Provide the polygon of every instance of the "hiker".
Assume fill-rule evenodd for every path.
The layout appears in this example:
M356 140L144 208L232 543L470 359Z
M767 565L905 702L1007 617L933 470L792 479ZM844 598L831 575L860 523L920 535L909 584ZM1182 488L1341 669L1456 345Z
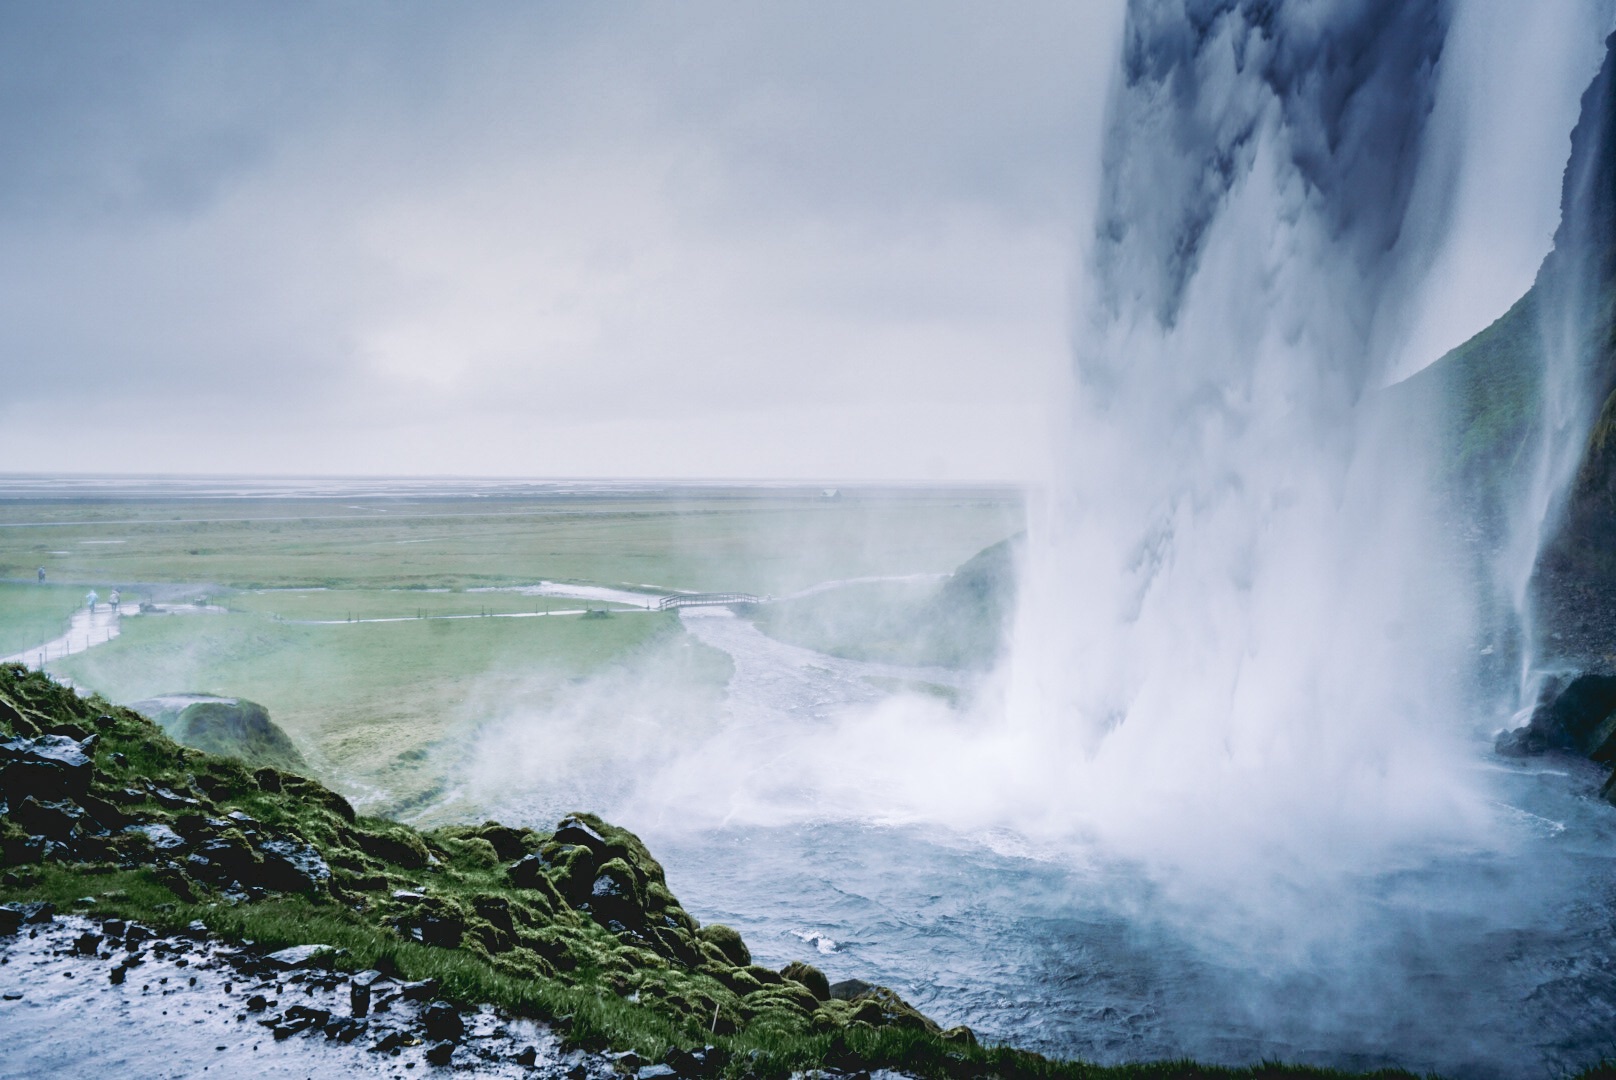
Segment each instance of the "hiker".
M95 611L98 599L98 595L93 589L86 594L86 600L89 611L93 614Z
M42 566L37 569L37 575L38 583L42 585L46 580L46 569Z
M114 588L109 595L109 604L114 612L117 613L120 603L120 593L118 589Z

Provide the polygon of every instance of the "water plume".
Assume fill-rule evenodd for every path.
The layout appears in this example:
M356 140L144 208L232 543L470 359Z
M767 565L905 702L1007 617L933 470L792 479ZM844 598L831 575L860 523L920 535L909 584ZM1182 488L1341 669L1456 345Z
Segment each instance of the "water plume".
M1471 599L1433 496L1424 441L1379 396L1411 318L1410 301L1442 238L1444 194L1454 166L1431 131L1452 12L1441 0L1271 4L1132 2L1110 126L1097 238L1078 328L1073 399L1059 477L1033 533L1010 691L1011 724L1030 730L1062 761L1067 781L1051 794L1075 824L1141 857L1181 867L1342 868L1411 836L1466 842L1483 816L1463 763L1462 683L1472 632Z

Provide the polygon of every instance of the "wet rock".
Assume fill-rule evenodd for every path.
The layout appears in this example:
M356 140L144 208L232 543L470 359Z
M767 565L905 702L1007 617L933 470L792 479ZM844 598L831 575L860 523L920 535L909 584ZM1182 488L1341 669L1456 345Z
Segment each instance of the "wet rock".
M325 891L331 879L331 869L312 846L291 840L278 839L264 841L258 846L263 861L252 869L244 884L255 885L275 891L291 892L313 895Z
M425 944L445 948L459 948L464 936L466 927L462 919L449 915L430 915L422 918L420 922L421 941Z
M675 1069L667 1064L654 1064L639 1068L637 1074L638 1080L670 1080L679 1075Z
M283 1023L298 1032L311 1029L322 1029L330 1019L330 1011L301 1005L294 1005L285 1010Z
M517 1054L514 1060L516 1064L526 1067L531 1067L536 1063L537 1057L537 1048L532 1046L527 1046Z
M446 1040L437 1042L427 1048L425 1055L427 1061L434 1066L449 1066L457 1046L452 1042Z
M374 1052L389 1052L407 1046L414 1045L418 1040L406 1033L397 1029L386 1031L376 1042L371 1045L370 1050Z
M303 968L315 965L332 957L336 950L332 946L315 944L290 947L271 953L265 958L271 965L285 969Z
M273 768L265 767L254 771L253 776L260 789L267 793L280 793L283 787L280 772Z
M153 784L148 782L147 789L151 799L167 810L200 810L202 805L199 800L175 792L169 788Z
M246 1000L245 1007L248 1012L264 1012L268 1007L268 1002L263 994L253 994Z
M0 935L8 935L16 933L22 924L23 919L22 912L12 905L0 906Z
M26 924L41 924L51 922L55 917L57 910L55 905L48 901L37 901L33 902L15 903L0 906L6 908L14 910L19 914L21 923Z
M94 765L92 758L95 747L95 738L80 740L59 736L19 737L0 741L0 789L11 799L23 799L28 795L46 801L87 794Z
M365 1031L367 1026L365 1021L349 1017L332 1019L326 1025L324 1030L327 1038L346 1043L352 1042Z
M59 801L41 802L32 795L14 804L11 815L13 821L30 832L65 845L73 845L81 836L84 831L81 826L88 823L87 815L73 803L65 800Z
M31 796L43 802L86 795L93 770L93 737L81 742L64 735L44 735L34 739L14 738L0 742L0 788L13 802Z
M507 877L513 886L530 889L538 886L540 879L546 876L546 872L549 868L549 862L538 854L533 854L519 860L507 870Z
M102 940L102 935L87 931L78 936L74 942L74 949L78 954L87 956L95 954Z
M645 915L642 902L637 894L635 878L632 870L624 860L614 858L601 865L596 872L583 906L602 923L617 922L628 928L636 928L645 925Z
M606 853L608 842L601 832L578 816L574 815L563 819L558 825L553 838L555 843L563 845L574 845L586 847L598 857Z
M1573 752L1607 764L1616 763L1616 676L1585 674L1569 679L1553 679L1544 686L1529 722L1525 727L1501 734L1495 745L1497 752L1509 756L1529 756L1556 750Z
M356 974L350 982L350 1007L354 1017L365 1017L369 1012L372 996L372 989L376 981L381 977L381 973L372 969Z
M124 831L129 834L145 836L158 851L171 851L182 849L185 845L184 839L166 824L155 823L128 826Z
M407 982L400 985L400 994L406 1000L420 1001L428 999L436 995L439 989L439 984L437 979L429 979L413 982Z
M463 1037L465 1030L464 1023L457 1009L449 1003L438 1001L428 1005L421 1013L421 1023L429 1039L436 1041L441 1040L452 1040L457 1041Z
M47 841L44 837L33 836L9 837L0 842L0 862L10 865L26 865L40 862L45 857Z

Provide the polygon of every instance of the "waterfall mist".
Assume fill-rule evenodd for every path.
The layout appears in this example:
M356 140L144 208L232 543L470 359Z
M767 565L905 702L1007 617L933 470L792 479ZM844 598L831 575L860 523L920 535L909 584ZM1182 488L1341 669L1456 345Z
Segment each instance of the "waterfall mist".
M1380 392L1410 366L1409 342L1431 339L1421 307L1454 295L1455 281L1431 281L1430 270L1486 226L1455 197L1472 162L1492 176L1531 118L1496 124L1467 110L1479 86L1509 64L1511 13L1492 4L1353 2L1264 5L1133 1L1114 95L1097 234L1078 307L1072 404L1054 482L1032 530L1010 687L1010 724L1060 762L1047 813L1151 865L1231 880L1342 874L1410 855L1408 845L1489 843L1490 798L1473 739L1495 719L1477 713L1473 684L1482 591L1466 566L1463 522L1450 517L1433 467L1438 410L1415 411ZM1536 50L1584 70L1593 5L1566 4L1545 12ZM1564 156L1542 159L1538 172L1557 175ZM1529 268L1543 251L1513 252Z

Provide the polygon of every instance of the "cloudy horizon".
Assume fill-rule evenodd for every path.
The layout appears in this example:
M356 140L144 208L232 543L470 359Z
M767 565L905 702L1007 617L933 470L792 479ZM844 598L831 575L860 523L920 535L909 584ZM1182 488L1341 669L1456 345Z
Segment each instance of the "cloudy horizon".
M1074 305L1098 186L1098 149L1123 19L1121 1L1083 5L843 4L624 6L348 6L10 5L0 15L0 339L0 472L800 478L1039 481L1048 467L1047 425L1061 415ZM1466 280L1430 302L1443 317L1417 331L1425 352L1498 314L1489 310L1528 282L1555 207L1532 198L1528 242L1487 233L1487 287Z

